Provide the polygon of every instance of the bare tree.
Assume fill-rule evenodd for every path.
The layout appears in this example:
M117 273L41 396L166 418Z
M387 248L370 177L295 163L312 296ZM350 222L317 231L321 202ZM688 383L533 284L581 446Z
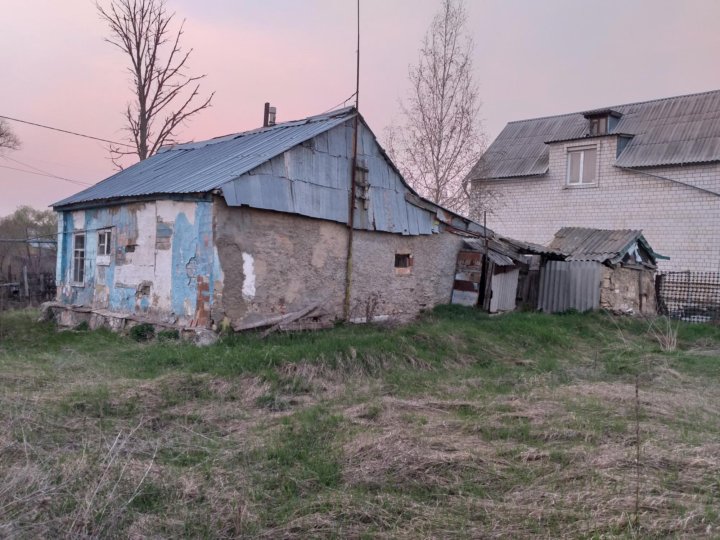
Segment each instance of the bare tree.
M0 263L0 281L18 279L23 266L27 266L29 272L34 275L38 275L43 271L48 272L54 270L55 247L50 249L42 247L54 241L57 230L57 214L51 210L37 210L27 206L21 206L11 215L0 217Z
M136 154L141 161L156 153L161 146L174 143L177 128L195 114L210 106L214 92L205 98L200 97L200 81L206 75L192 76L187 74L187 61L192 51L183 52L180 43L183 32L184 20L177 31L170 30L174 15L166 12L164 0L112 0L107 9L96 3L100 17L108 23L112 35L106 41L123 51L130 59L128 70L131 74L134 100L125 110L126 129L129 133L134 150L124 150L117 147L110 147L115 165L122 156Z
M12 131L7 122L0 118L0 151L6 149L15 150L20 147L20 141L13 131Z
M412 88L406 102L401 104L401 121L386 130L388 151L409 183L423 196L443 206L461 213L469 213L470 192L467 174L481 156L485 143L479 117L480 101L477 87L473 78L472 55L474 47L472 39L465 32L465 10L463 0L444 0L441 9L433 20L423 40L417 64L410 67L409 76Z

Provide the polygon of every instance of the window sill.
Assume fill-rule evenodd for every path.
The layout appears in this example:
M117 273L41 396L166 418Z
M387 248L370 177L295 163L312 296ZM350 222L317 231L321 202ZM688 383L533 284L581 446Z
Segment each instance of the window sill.
M69 285L71 285L71 287L82 288L86 287L84 282L73 282Z
M598 188L600 183L596 182L595 183L577 184L565 184L562 189L577 189Z
M410 268L396 268L394 269L396 277L397 276L408 276L412 274L412 269Z

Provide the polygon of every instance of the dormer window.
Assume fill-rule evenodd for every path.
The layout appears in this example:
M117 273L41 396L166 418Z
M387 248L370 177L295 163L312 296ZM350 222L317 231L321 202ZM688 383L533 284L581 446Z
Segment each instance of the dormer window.
M591 136L596 136L603 135L608 133L608 118L609 117L605 116L590 118L590 129L589 131Z
M583 114L588 121L588 136L602 136L611 133L622 116L622 114L617 111L610 109L603 109L601 110L590 111Z

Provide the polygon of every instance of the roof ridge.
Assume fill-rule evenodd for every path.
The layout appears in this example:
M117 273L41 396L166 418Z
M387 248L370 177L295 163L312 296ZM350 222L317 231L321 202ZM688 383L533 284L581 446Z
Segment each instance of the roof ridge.
M613 228L603 228L589 227L571 226L561 227L561 228L558 232L565 229L575 229L595 231L601 231L605 232L608 231L629 232L633 232L637 233L638 232L642 233L642 229L631 229L625 228L621 229Z
M328 112L297 119L289 120L269 126L264 126L239 132L230 133L206 139L195 141L188 141L160 148L158 153L176 150L183 150L183 147L202 145L203 143L214 144L222 142L226 139L232 139L248 135L289 127L294 124L305 123L338 117L349 113L354 109L353 105Z
M559 118L563 117L581 115L589 110L593 110L616 109L620 107L626 107L645 104L649 103L666 101L681 98L691 97L705 95L715 93L720 93L720 89L718 89L679 95L627 103L603 107L596 107L592 109L587 109L570 113L565 113L554 115L549 115L510 121L506 125L555 118Z

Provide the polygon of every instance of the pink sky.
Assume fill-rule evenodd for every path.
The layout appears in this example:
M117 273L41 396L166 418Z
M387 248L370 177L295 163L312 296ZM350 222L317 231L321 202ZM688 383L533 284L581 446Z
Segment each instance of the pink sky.
M720 88L720 2L713 0L467 0L468 28L475 41L475 72L483 102L482 117L490 140L509 121ZM183 128L179 139L197 140L258 127L265 100L277 106L279 122L323 112L349 96L354 91L355 1L343 0L168 0L169 8L187 20L184 45L195 49L189 65L194 73L207 73L204 89L217 91L212 107ZM122 110L130 98L123 54L103 41L106 30L90 0L4 0L0 36L0 63L3 75L0 87L0 114L112 139L122 138ZM360 109L378 136L398 113L398 100L408 91L407 68L416 58L421 39L441 0L361 0L362 52ZM114 172L104 145L12 122L23 148L0 159L0 165L27 169L31 167L93 184ZM0 215L6 215L22 204L44 207L81 189L78 185L0 167Z

